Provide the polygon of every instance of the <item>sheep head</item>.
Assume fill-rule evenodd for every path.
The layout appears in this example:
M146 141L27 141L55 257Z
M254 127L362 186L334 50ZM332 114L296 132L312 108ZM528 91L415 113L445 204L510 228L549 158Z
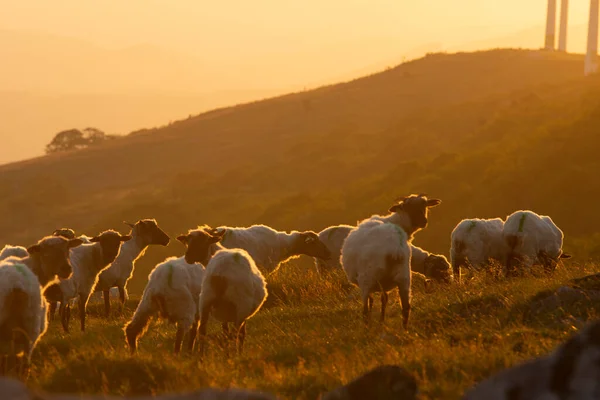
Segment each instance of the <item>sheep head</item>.
M224 230L220 232L209 233L203 229L198 229L194 230L190 230L187 234L178 236L177 240L186 245L185 260L188 264L199 263L206 265L211 257L211 246L221 241L226 231Z

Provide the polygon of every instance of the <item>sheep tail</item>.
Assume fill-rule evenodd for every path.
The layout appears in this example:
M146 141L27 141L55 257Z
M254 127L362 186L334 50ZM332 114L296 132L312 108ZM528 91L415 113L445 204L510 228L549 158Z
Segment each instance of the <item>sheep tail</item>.
M226 278L222 276L214 275L210 277L211 288L212 287L214 291L217 298L223 297L224 294L228 286L228 282Z

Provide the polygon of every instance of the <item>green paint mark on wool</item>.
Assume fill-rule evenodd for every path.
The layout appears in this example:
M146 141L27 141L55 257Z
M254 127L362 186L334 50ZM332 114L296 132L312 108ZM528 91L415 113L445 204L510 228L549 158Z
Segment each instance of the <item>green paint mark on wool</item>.
M523 213L520 219L519 223L519 227L518 232L523 232L523 229L524 225L527 215L528 214Z
M395 229L399 236L400 240L400 244L403 245L406 239L406 233L403 229L398 226L394 224L391 224Z
M168 283L169 287L173 288L172 284L173 276L173 266L172 264L168 264L169 271L168 274Z
M29 278L29 276L26 270L28 268L26 265L22 264L14 264L14 266L17 270L19 272L26 278Z
M467 231L467 232L471 232L475 227L477 224L477 222L475 221L471 221L471 222Z

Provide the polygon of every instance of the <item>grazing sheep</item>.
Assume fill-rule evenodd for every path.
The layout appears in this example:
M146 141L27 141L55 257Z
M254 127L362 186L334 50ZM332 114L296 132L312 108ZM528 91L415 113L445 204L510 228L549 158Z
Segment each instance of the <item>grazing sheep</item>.
M517 264L521 265L526 272L531 272L531 267L537 264L542 265L547 273L553 272L559 260L572 257L563 253L562 249L564 234L556 225L549 216L541 216L532 211L517 211L507 217L503 231L503 238L505 242L507 251L506 262L506 275L514 275Z
M506 251L502 234L504 226L504 221L498 217L493 219L465 219L456 225L451 234L451 240L450 259L455 280L460 283L460 270L461 266L469 266L477 271L484 268L486 264L493 260L504 264Z
M57 276L66 279L71 275L72 270L69 261L69 250L81 244L81 239L73 239L69 240L59 237L45 237L36 244L27 248L28 256L23 258L10 257L0 262L0 352L5 355L16 354L24 352L23 364L26 370L36 343L46 330L46 317L47 305L42 296L42 290L56 280Z
M246 250L254 260L263 273L268 274L275 272L281 264L294 258L304 255L321 258L327 260L331 257L327 248L319 239L316 233L310 231L302 232L294 231L290 233L278 231L264 225L254 225L246 228L220 227L208 230L213 233L224 233L221 246L225 248L240 248Z
M600 365L598 361L600 357L600 320L590 324L546 356L533 359L501 372L477 384L465 393L463 400L511 400L515 399L548 400L570 399L575 400L591 400L600 398Z
M188 264L183 257L171 257L156 266L149 275L147 285L144 290L141 300L130 322L126 324L124 329L127 342L132 353L136 352L139 336L144 334L153 316L157 315L177 325L174 353L179 353L185 332L189 330L189 352L193 350L194 343L199 321L199 299L204 271L204 266L196 263Z
M415 400L418 392L416 379L409 373L401 367L394 365L383 365L372 369L366 373L348 383L325 394L320 397L321 400L360 400L364 399L377 400L390 400L394 399L411 400Z
M48 287L43 294L50 303L50 314L53 314L57 302L61 303L59 314L65 331L69 332L70 306L70 300L77 298L79 303L80 324L81 330L85 332L85 317L86 309L90 295L95 286L101 271L110 265L118 255L122 242L128 242L132 237L127 235L123 235L113 230L107 230L94 237L89 239L89 244L83 244L71 250L70 255L70 260L73 270L72 276Z
M226 249L222 247L213 254L215 247L219 248L225 231L213 232L200 229L190 231L187 235L180 235L177 239L186 245L185 260L189 263L200 262L206 265L199 302L200 318L200 325L198 330L200 335L200 353L203 354L207 323L210 314L222 322L223 331L228 337L230 322L234 324L236 335L237 349L238 353L242 352L246 331L246 323L260 308L267 298L266 282L251 256L244 249Z
M320 273L337 269L341 267L340 259L342 246L344 241L350 232L355 227L348 225L338 225L334 226L331 226L321 231L318 235L319 239L327 248L330 254L328 261L317 257L314 258L317 271Z
M114 287L118 287L120 300L123 306L127 297L126 285L133 274L135 263L145 252L148 246L153 245L158 245L167 246L170 240L168 235L158 227L157 222L153 219L139 220L136 224L126 223L133 229L129 235L133 238L121 246L121 250L114 262L100 273L94 292L103 291L106 317L110 314L110 289Z
M5 245L3 249L0 252L0 261L1 261L9 257L13 257L24 258L28 256L28 253L26 248L21 246L17 246Z
M410 311L411 281L411 252L409 244L417 231L426 227L428 222L428 209L436 206L442 202L437 199L429 199L424 195L412 195L406 197L389 209L390 214L386 216L373 216L361 222L357 227L353 229L344 242L342 249L342 265L349 281L360 288L363 301L363 315L367 323L369 319L373 303L372 293L381 291L381 322L385 320L385 311L388 299L388 292L398 286L402 305L403 327L407 328Z
M414 245L410 244L411 252L411 268L412 272L421 274L438 282L449 283L453 280L452 272L450 264L445 256L430 253L423 249Z

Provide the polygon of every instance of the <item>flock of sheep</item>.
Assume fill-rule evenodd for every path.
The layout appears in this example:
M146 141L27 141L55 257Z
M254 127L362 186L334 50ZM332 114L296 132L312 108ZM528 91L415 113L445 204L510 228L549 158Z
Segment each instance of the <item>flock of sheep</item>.
M419 194L398 199L385 216L374 215L355 226L343 225L329 227L318 234L311 231L286 233L260 224L245 228L201 226L177 237L185 247L184 255L167 259L154 268L133 317L124 327L125 338L131 352L135 352L139 338L144 333L153 317L163 318L177 325L174 352L180 352L187 334L186 348L192 352L198 335L200 357L204 354L206 330L210 315L221 323L225 336L235 340L238 352L242 351L248 319L258 312L268 295L264 276L272 273L289 259L303 255L314 257L318 272L342 267L349 281L360 289L363 302L363 316L368 323L375 293L381 293L381 322L385 319L389 291L398 288L402 307L403 325L408 326L411 304L411 285L413 276L446 283L460 282L463 266L475 271L492 262L501 263L507 276L529 270L537 263L550 273L561 259L571 257L562 251L563 233L550 218L530 211L517 211L505 219L463 219L451 233L450 262L442 255L432 254L411 244L414 234L428 225L428 210L442 202ZM110 312L110 289L117 286L121 302L127 298L127 282L132 276L135 263L150 245L167 246L171 238L151 218L130 225L132 231L126 236L110 229L93 237L75 235L73 229L59 229L28 248L6 245L0 253L0 352L5 355L4 371L15 369L26 371L33 349L47 328L47 317L52 320L57 310L64 330L69 331L71 301L79 302L80 329L84 332L87 303L94 292L103 292L106 315ZM21 351L24 357L14 357Z

